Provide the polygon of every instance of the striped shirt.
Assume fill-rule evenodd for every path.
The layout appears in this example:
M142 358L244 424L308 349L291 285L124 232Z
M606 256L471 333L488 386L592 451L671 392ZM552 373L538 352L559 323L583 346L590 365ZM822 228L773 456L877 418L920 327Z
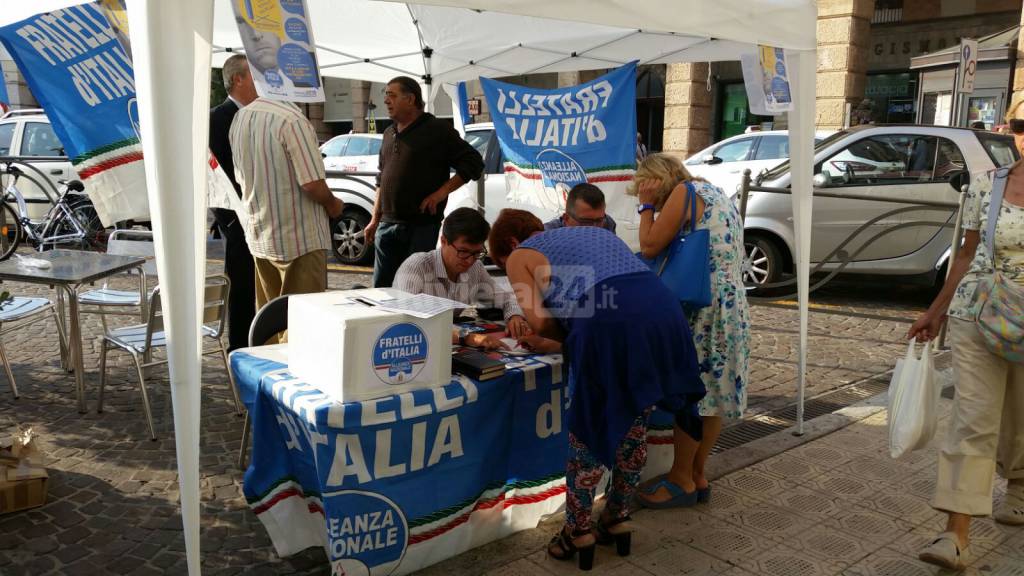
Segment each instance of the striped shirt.
M330 249L329 219L325 209L303 192L301 186L325 178L325 170L313 127L295 104L259 98L238 111L231 125L230 138L236 178L242 190L242 201L249 215L245 234L250 251L254 256L272 261L287 262L314 251Z
M428 252L414 253L403 262L396 274L392 287L413 294L426 294L450 299L473 306L502 308L505 321L514 315L524 316L514 294L499 287L487 272L482 262L478 261L466 272L459 275L456 281L449 280L439 248Z

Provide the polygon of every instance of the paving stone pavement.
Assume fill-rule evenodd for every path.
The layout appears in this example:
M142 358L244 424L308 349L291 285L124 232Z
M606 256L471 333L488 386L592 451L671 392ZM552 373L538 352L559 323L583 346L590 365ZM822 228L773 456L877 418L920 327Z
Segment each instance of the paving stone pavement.
M613 549L599 546L593 574L656 576L927 576L950 573L917 561L918 551L945 527L945 517L929 506L935 476L938 447L942 441L952 401L942 399L940 429L928 447L894 461L888 454L886 414L884 410L839 430L713 481L712 502L687 509L634 512L633 554L625 558L616 556ZM549 520L536 530L523 532L422 570L419 576L447 576L451 574L484 574L490 576L554 576L578 574L574 564L550 559L543 550L548 540L560 527L561 517ZM964 574L971 576L1024 576L1024 527L1004 527L987 518L978 518L972 523L972 562ZM993 497L998 501L1005 495L1005 482L996 481Z
M77 414L72 377L60 368L54 326L44 322L5 337L5 345L22 397L16 401L0 381L0 434L10 434L18 424L38 431L50 476L48 504L33 510L0 516L0 575L93 574L185 574L170 396L164 369L154 369L148 383L159 441L150 442L131 361L123 354L111 353L104 413L95 413L100 320L91 315L83 322L87 396L90 413ZM887 573L882 568L907 561L915 545L911 535L926 537L935 518L922 503L928 492L928 475L935 458L922 456L910 464L871 467L870 462L887 462L880 451L882 426L865 421L809 445L828 455L830 446L843 457L824 462L802 447L732 475L719 482L712 506L690 511L640 515L636 554L628 562L601 554L597 572L652 574L816 574L819 567L847 570L849 574ZM208 357L203 368L201 430L201 530L203 567L206 574L329 574L323 551L311 549L284 560L277 557L262 526L248 508L241 492L242 474L234 465L243 421L235 415L225 369L217 357ZM822 310L855 308L894 317L888 320L813 314L808 389L813 394L885 373L903 352L902 331L924 303L912 296L891 298L878 305L869 293L850 300L840 292L816 296ZM755 306L751 407L765 411L790 402L795 392L796 310ZM559 574L567 567L547 560L542 550L558 519L429 569L425 573ZM1008 532L988 528L990 562L1023 553L1024 546ZM887 494L906 500L907 512L896 517L867 503L872 481L880 487L899 486ZM3 288L20 295L54 296L46 287L5 282ZM366 274L330 274L331 289L370 281ZM117 279L114 287L132 288L132 279ZM115 326L135 321L128 317L110 320ZM219 272L221 263L210 261L207 272Z

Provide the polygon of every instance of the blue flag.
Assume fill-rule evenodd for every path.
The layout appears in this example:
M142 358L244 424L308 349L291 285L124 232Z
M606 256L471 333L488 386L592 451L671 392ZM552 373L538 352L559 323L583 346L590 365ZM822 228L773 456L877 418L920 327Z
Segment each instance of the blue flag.
M54 130L91 198L102 221L109 226L114 220L147 219L149 214L138 122L138 113L132 62L118 38L122 32L112 26L98 5L89 3L52 11L0 28L0 40L15 61L33 94L44 109Z
M605 193L608 209L617 219L631 220L629 207L636 203L624 198L625 188L632 179L635 168L636 124L636 62L632 62L592 81L568 88L540 89L519 86L484 78L480 78L505 159L505 171L510 200L538 206L547 210L560 211L564 208L566 193L576 184L586 182L598 185Z
M9 107L10 101L6 85L5 77L4 79L2 72L0 72L0 104L2 104L6 107Z

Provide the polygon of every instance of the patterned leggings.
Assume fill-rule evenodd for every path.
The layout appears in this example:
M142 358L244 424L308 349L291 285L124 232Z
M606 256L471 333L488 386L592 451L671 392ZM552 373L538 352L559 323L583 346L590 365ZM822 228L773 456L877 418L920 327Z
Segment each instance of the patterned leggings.
M603 475L604 468L587 447L569 432L569 451L566 473L566 526L570 534L582 534L590 531L592 522L592 509L596 487ZM612 481L606 494L607 503L605 517L609 519L616 519L628 516L629 506L639 482L641 472L647 460L646 425L650 408L636 419L617 449L615 467L612 473Z

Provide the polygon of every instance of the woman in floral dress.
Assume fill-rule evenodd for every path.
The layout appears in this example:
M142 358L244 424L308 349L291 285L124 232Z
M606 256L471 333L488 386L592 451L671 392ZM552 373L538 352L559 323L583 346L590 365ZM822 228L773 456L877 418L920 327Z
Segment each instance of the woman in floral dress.
M702 179L691 176L679 160L667 155L652 154L638 167L632 192L639 196L641 217L640 240L643 257L651 258L662 252L690 221L690 193L697 193L697 229L709 229L712 302L708 307L687 313L707 394L700 405L702 438L691 437L676 426L674 430L674 462L669 473L642 492L638 498L645 506L659 508L693 505L710 497L710 489L705 473L707 460L721 431L724 420L733 420L742 416L746 405L746 388L749 376L750 315L742 278L744 254L742 221L734 205L721 189Z

